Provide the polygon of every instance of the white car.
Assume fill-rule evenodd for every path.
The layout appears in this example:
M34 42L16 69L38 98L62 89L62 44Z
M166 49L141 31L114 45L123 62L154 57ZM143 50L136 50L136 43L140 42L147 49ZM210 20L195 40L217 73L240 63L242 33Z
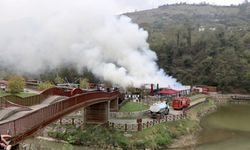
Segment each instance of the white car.
M158 115L156 114L164 115L168 115L169 111L169 105L164 102L158 102L160 103L156 103L149 107L151 108L149 109L152 117L154 117Z

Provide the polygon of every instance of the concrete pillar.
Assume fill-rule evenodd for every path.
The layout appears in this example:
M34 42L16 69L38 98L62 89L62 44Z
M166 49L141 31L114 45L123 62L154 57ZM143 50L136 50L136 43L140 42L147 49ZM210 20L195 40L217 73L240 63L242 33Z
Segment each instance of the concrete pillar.
M86 116L86 111L85 113L86 110L84 106L81 111L82 114L83 124L87 122L86 121L85 118L86 120L85 114Z
M103 102L91 105L85 108L85 119L86 123L95 123L93 124L106 123L108 121L109 117L109 101L105 102Z
M115 112L119 110L119 105L118 101L119 103L119 98L115 98L117 99L110 100L110 110L111 112Z
M108 106L107 110L108 109L107 113L107 117L108 117L106 122L108 122L110 118L110 116L111 108L110 110L111 105L110 101L108 101L108 105L107 108Z

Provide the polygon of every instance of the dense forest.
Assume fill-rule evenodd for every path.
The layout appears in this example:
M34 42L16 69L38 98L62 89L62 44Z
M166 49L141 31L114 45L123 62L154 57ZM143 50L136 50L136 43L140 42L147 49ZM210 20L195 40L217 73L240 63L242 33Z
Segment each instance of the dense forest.
M229 92L250 92L250 5L246 0L246 2L237 6L216 6L205 4L190 5L184 3L172 5L165 5L155 9L124 14L132 18L133 22L138 23L140 27L141 27L149 32L149 37L148 41L152 50L156 52L158 56L158 64L169 74L175 77L184 84L191 85L209 85L218 86L222 91Z

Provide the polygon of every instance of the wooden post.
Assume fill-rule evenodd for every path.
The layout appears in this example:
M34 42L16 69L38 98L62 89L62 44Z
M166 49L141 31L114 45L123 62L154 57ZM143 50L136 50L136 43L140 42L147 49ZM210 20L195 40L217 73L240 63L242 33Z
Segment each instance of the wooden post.
M137 118L138 130L138 131L142 131L142 119L140 117L138 120Z
M138 123L138 131L142 131L142 123Z
M128 129L127 126L127 122L125 125L125 131L126 133Z

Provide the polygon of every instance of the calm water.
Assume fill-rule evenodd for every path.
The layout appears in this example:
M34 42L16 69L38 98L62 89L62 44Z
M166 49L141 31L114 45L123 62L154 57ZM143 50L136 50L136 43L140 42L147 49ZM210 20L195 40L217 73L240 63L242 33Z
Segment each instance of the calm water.
M199 145L192 149L197 150L250 150L250 105L235 105L231 104L233 105L222 106L218 108L218 111L205 117L201 120L201 126L203 127L203 131L199 134L198 139L198 141Z
M201 120L201 124L203 128L203 130L199 135L198 141L199 145L191 150L250 150L250 105L229 105L223 106L218 108L218 111L205 117ZM86 150L91 148L72 146L68 144L64 144L52 142L47 142L39 140L30 139L27 143L32 143L30 149L35 150L37 149L42 150L50 150L48 149L55 150ZM184 150L183 148L179 150Z

